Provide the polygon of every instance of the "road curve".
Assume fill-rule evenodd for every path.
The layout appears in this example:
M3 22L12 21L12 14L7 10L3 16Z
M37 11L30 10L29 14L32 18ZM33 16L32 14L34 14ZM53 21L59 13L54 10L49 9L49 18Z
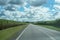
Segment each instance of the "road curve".
M39 26L31 24L19 35L16 39L17 40L60 40L60 32L46 28Z

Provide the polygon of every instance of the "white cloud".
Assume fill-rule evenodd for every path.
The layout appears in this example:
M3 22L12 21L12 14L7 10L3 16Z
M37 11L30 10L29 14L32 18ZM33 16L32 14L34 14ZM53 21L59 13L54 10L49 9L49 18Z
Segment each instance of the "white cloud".
M60 5L55 5L53 6L57 9L60 9Z
M55 19L60 19L60 5L56 4L54 6L56 14L55 12ZM58 2L59 4L60 0L56 0L57 4Z
M60 0L55 0L56 3L60 3Z
M52 20L54 18L51 18L52 16L51 12L50 14L50 9L42 6L38 7L33 7L31 6L29 10L27 9L26 8L25 12L30 14L32 16L31 21L33 18L33 20L37 21L40 20L38 21L45 20Z
M22 5L24 2L24 0L12 0L8 3L18 5Z
M0 5L3 6L1 5L5 6L9 4L14 5L23 5L25 1L26 0L0 0Z
M36 6L40 6L46 3L48 1L46 0L28 0L26 1L30 3L29 4L36 7Z
M60 19L60 13L59 11L55 17L55 19Z
M10 20L18 20L18 21L46 21L46 20L53 20L54 19L60 18L59 16L60 16L60 12L59 12L60 11L60 5L56 5L55 3L54 7L55 9L54 10L50 10L49 8L45 7L44 6L40 6L46 3L45 2L47 2L47 0L28 0L29 3L30 3L31 6L30 6L30 8L26 8L25 5L27 5L27 3L25 2L24 5L22 5L23 4L23 0L18 0L18 1L17 0L12 0L9 2L10 4L6 5L6 6L4 6L5 8L4 12L3 12L5 14L5 16L2 16L0 18L6 18L6 19L10 19ZM24 12L21 12L16 9L19 8L22 6L24 7ZM12 6L12 4L14 5ZM56 13L55 13L56 10ZM18 1L20 1L18 2ZM20 3L20 2L22 2ZM37 7L37 6L39 6ZM54 11L52 12L52 11ZM58 13L56 14L56 13ZM17 1L17 2L16 1ZM57 2L57 1L56 1ZM40 3L41 2L41 3ZM1 13L0 13L1 14ZM54 15L54 16L53 16Z
M8 11L6 10L12 11L16 11L17 9L17 7L13 5L8 5L4 7L5 10Z
M7 5L8 4L10 0L0 0L0 5Z
M23 16L23 12L20 12L20 11L7 11L5 10L5 11L3 11L4 15L0 17L0 18L4 18L4 19L16 20L16 21L19 20L21 16ZM4 15L6 15L4 16Z

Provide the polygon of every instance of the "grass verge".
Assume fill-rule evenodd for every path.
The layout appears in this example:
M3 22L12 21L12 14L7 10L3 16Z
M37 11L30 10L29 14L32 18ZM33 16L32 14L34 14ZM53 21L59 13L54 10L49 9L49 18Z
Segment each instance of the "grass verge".
M46 25L39 25L43 27L44 27L55 30L60 31L60 28L52 26Z
M17 32L22 30L28 25L21 25L23 26L18 26L6 29L2 30L0 30L0 40L6 40L16 33Z

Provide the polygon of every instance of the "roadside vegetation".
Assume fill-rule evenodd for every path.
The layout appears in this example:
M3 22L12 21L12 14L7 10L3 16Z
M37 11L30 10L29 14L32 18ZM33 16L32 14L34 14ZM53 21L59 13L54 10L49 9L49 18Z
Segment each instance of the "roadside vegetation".
M19 26L24 25L28 23L22 22L21 22L9 20L0 19L0 30L2 30L8 28L17 26L21 25Z
M26 26L27 25L23 25L21 26L17 26L6 29L2 30L0 30L0 40L7 40L11 38L12 36L14 39L14 34L17 35L16 33L18 32L22 32L24 28L25 30Z
M49 21L45 21L33 22L32 23L36 25L41 25L47 28L54 29L60 31L60 19L56 19L58 20Z
M60 31L60 28L58 27L47 25L41 25L39 26L45 27L51 29L58 31Z
M20 22L9 20L0 19L0 40L7 40L11 38L12 36L13 38L15 33L15 36L17 32L21 32L27 27L28 23L24 22Z

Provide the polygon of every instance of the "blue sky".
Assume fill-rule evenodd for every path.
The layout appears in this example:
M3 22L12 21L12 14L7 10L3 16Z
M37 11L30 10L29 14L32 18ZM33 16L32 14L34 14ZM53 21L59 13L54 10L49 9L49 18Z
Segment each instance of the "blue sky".
M60 18L59 16L60 16L60 1L59 0L14 0L12 1L12 0L5 0L5 1L2 0L0 0L0 19L16 20L16 21L49 21L49 20L54 20ZM6 1L6 2L5 2Z
M42 5L42 6L50 8L52 10L55 3L55 0L48 0L46 4ZM29 3L25 5L26 8L30 8L31 5ZM20 11L24 11L24 7L20 7Z
M47 4L43 5L46 7L50 7L48 8L53 9L54 3L55 5L55 0L48 0Z

